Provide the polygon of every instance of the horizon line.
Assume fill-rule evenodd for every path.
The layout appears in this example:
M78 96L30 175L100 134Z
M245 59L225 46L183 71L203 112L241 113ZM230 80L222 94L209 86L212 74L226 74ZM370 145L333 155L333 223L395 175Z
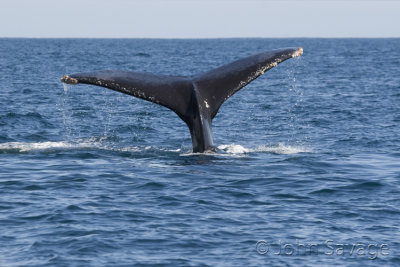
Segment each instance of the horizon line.
M364 36L359 36L355 37L349 36L309 36L281 37L228 37L35 37L27 36L23 37L15 36L9 37L11 36L0 36L0 39L163 39L167 40L176 39L186 40L217 39L399 39L400 36Z

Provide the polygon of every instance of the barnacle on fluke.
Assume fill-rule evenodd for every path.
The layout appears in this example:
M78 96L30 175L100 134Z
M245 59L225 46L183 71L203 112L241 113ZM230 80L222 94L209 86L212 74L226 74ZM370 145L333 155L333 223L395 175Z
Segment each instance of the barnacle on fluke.
M67 75L66 75L62 77L61 80L63 83L70 84L77 84L78 82L78 80Z

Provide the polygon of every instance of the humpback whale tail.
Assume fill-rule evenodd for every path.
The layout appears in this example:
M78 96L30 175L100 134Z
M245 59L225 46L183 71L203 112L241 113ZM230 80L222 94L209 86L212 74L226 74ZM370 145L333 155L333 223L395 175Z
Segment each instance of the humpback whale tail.
M165 76L125 71L106 70L68 75L64 76L60 81L70 84L90 84L104 87L159 104L172 110L186 123L191 133L193 152L214 151L212 132L212 121L222 104L231 96L255 79L280 63L290 58L300 56L304 50L300 47L274 50L253 55L236 61L201 74L186 77L174 76Z

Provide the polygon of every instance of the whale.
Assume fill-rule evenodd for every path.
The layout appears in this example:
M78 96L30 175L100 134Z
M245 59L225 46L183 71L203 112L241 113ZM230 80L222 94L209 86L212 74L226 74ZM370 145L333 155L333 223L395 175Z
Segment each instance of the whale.
M62 82L68 84L89 84L107 88L116 91L164 106L177 114L186 124L189 129L194 153L205 153L218 151L213 142L212 127L212 121L217 114L221 106L226 100L248 84L267 71L288 59L298 57L303 54L303 49L299 47L289 47L258 53L210 70L206 72L189 76L170 76L119 70L103 70L66 75L61 78Z

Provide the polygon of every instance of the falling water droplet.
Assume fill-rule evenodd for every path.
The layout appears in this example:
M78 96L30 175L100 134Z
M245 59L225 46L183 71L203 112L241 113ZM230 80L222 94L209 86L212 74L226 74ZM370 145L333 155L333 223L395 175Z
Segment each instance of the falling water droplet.
M68 92L73 85L64 83L63 82L64 92Z

